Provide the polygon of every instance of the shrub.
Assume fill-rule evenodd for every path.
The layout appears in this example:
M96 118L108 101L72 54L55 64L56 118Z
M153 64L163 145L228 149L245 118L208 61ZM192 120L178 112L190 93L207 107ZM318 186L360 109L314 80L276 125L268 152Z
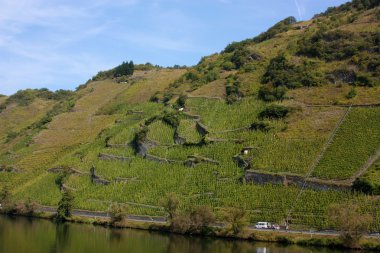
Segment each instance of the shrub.
M162 119L163 121L174 128L177 128L179 125L180 120L179 119L177 113L172 112L170 113L165 113L165 114Z
M357 178L354 182L352 187L355 191L362 192L366 194L371 194L376 195L380 194L380 186L376 185L375 185L365 178Z
M215 221L215 216L210 207L206 206L198 206L193 210L176 215L173 219L171 225L171 229L175 232L181 233L200 234L204 234L209 232L209 225Z
M355 88L354 87L352 88L351 89L346 96L347 99L351 99L355 97L356 97L357 93Z
M177 102L176 102L179 107L184 107L186 103L186 101L188 97L186 94L181 94L177 100Z
M228 208L225 213L224 216L226 221L227 221L229 229L233 230L232 231L235 235L239 233L243 228L245 226L248 224L246 213L244 210L236 208Z
M297 66L293 64L282 54L281 54L271 60L262 78L262 83L266 84L269 83L276 87L283 86L291 89L298 88L304 86L316 86L320 84L320 79L310 70L314 67L307 62L303 62L303 66Z
M110 209L111 221L114 224L118 222L124 221L122 220L127 217L125 207L117 203L116 204L112 204Z
M70 216L71 218L71 213L73 205L74 197L70 191L66 190L63 193L62 197L58 204L57 212L55 220L58 222L61 222L67 220Z
M254 38L253 39L254 42L259 43L268 40L272 38L276 35L287 31L290 29L292 24L296 23L296 19L295 18L291 16L277 23L267 31L261 34Z
M20 135L19 134L19 133L12 131L8 133L6 139L6 141L4 142L8 143L13 140Z
M280 100L282 101L285 97L287 90L288 89L284 86L274 87L266 85L267 86L264 86L260 87L258 94L259 99L263 100L264 101L271 102L275 101Z
M222 68L227 71L229 71L235 69L236 67L234 63L230 61L227 61L223 63Z
M339 229L341 233L340 237L343 243L346 247L355 248L359 248L359 243L360 239L364 234L368 232L369 227L371 220L371 216L368 214L362 214L358 205L352 204L335 204L329 207L328 213L329 221L333 224Z
M263 119L264 118L275 119L279 119L284 118L288 115L289 111L290 110L286 107L285 106L272 104L265 109L259 114L259 118Z
M169 219L172 220L176 213L179 205L179 200L175 193L168 193L166 196L166 198L161 200L162 204L162 205L167 213L168 213Z

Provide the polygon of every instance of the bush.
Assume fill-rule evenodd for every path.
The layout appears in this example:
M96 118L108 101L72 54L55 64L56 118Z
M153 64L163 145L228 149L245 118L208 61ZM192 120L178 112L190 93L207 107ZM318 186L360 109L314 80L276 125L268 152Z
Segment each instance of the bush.
M235 64L234 63L230 61L227 61L223 63L222 68L227 71L230 71L236 68Z
M70 217L71 217L71 213L73 205L74 197L70 191L66 190L63 193L62 197L58 204L57 212L55 220L58 222L62 222L66 220Z
M169 219L172 220L176 213L179 205L179 200L175 193L168 193L166 196L166 198L161 200L162 204L162 205L167 213L168 213Z
M186 101L188 97L186 94L181 94L177 100L177 102L176 102L179 107L185 107Z
M254 38L253 39L254 42L259 43L270 39L274 37L278 34L281 33L288 31L290 28L291 30L291 25L297 22L295 18L292 16L291 16L277 23L267 31L261 34Z
M224 216L226 221L227 221L229 229L232 230L232 231L235 235L239 233L243 228L245 226L248 224L246 213L243 209L233 208L228 208L225 213Z
M165 113L165 114L162 119L163 121L174 128L177 128L179 125L180 120L179 119L177 114L173 112L169 113Z
M375 195L379 195L380 193L380 185L376 185L370 182L368 179L364 178L357 178L354 182L352 187L355 191L362 192L366 194Z
M6 139L6 141L4 142L8 143L13 140L20 135L19 134L19 133L12 131L8 133Z
M287 90L288 89L284 86L275 87L266 85L267 86L264 86L260 87L258 94L259 99L260 99L267 102L271 102L280 100L282 101L285 97Z
M347 99L351 99L355 97L356 97L357 93L355 88L353 87L346 96Z
M283 86L291 89L298 88L304 86L318 86L321 82L315 73L310 70L314 67L307 62L303 62L303 66L297 66L293 64L282 54L281 54L271 60L262 78L262 83L266 84L271 83L275 87Z
M335 225L341 233L340 237L344 245L344 246L352 248L359 248L359 242L361 238L364 234L368 232L369 226L371 222L371 215L361 213L360 207L355 204L334 204L330 206L328 211L328 215L330 223Z
M111 218L111 222L114 224L118 222L120 222L124 220L127 216L126 212L125 207L117 203L116 204L112 204L110 210Z
M209 225L215 221L215 216L210 207L206 206L198 206L194 210L180 214L178 214L174 217L172 221L171 226L172 231L179 233L200 234L205 234L209 233Z
M259 114L259 118L263 119L264 118L275 119L279 119L284 118L288 115L289 111L290 110L286 107L285 106L272 104L265 109Z

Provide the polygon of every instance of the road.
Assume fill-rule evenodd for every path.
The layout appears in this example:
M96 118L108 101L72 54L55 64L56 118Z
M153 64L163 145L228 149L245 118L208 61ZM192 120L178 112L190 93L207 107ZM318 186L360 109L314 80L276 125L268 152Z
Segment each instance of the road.
M314 236L312 235L331 236L339 236L339 231L324 231L302 230L286 230L282 229L278 230L268 229L256 229L253 224L247 227L251 231L256 231L260 232L264 231L271 232L287 233L296 234L300 234ZM151 216L128 215L127 219L131 221L151 223L160 223L165 224L167 221L166 217ZM111 218L109 213L103 212L97 212L82 210L75 209L72 211L72 215L77 216L91 218L102 218L107 219ZM41 206L35 211L39 212L43 212L55 214L56 212L56 208L52 207L45 206ZM380 239L380 232L375 234L370 234L364 237ZM218 223L213 225L213 227L218 228L223 228L227 226L222 223Z

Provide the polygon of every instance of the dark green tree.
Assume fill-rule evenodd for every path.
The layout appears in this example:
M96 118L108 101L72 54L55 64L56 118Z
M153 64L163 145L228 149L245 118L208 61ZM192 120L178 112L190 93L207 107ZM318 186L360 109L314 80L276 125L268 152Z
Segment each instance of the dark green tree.
M63 193L62 197L58 204L56 219L57 222L62 222L66 220L70 217L71 217L71 214L73 206L74 197L70 191L69 190L65 190Z

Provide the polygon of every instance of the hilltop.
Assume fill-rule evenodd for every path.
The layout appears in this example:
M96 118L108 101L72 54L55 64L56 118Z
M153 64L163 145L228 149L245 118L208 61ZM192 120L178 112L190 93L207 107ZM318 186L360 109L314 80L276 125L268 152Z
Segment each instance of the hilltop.
M125 62L112 70L102 71L74 91L25 90L8 97L0 96L0 188L6 186L14 199L22 201L31 200L44 205L57 206L63 190L73 191L76 208L99 211L108 211L112 203L127 205L129 214L166 216L161 200L170 192L178 197L181 211L202 205L210 206L220 219L227 208L234 207L244 210L252 223L265 220L282 224L286 220L296 227L331 228L327 215L330 206L336 204L358 204L362 212L372 214L371 231L380 231L380 199L380 159L380 12L379 1L355 1L316 15L312 20L299 22L292 17L286 18L258 36L228 45L222 52L205 57L195 66L164 68L150 64L141 65Z

